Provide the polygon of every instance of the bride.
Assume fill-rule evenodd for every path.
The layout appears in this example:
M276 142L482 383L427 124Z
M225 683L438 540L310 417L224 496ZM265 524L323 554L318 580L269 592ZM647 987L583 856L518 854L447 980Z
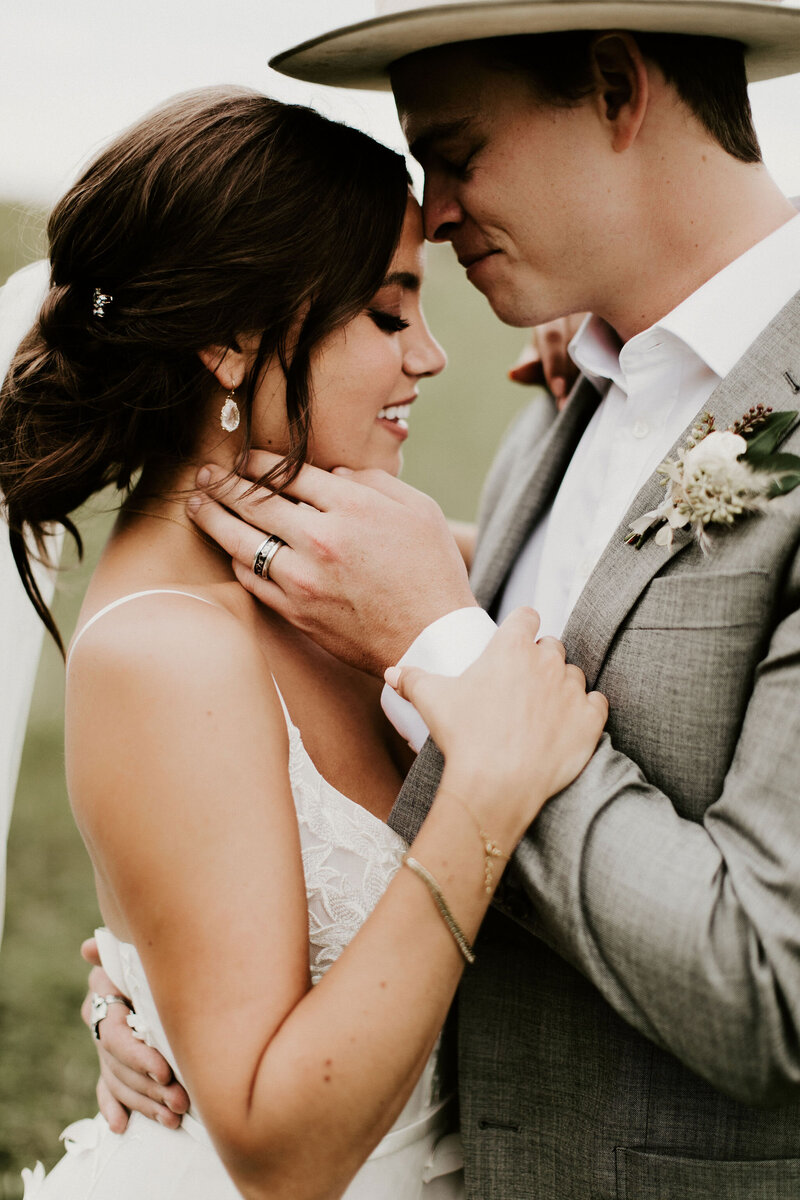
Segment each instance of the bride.
M212 457L235 469L253 445L283 455L270 485L285 486L304 462L399 472L407 412L422 378L445 364L420 312L423 235L402 159L359 133L249 91L216 88L178 98L125 133L104 152L54 210L49 224L51 286L36 324L19 348L0 393L0 479L15 557L28 594L49 631L61 639L32 573L31 537L38 542L94 492L114 482L127 496L89 588L67 660L67 779L72 807L93 864L104 929L97 932L104 970L135 1006L137 1032L167 1058L193 1100L180 1130L169 1130L135 1113L120 1136L99 1116L70 1127L66 1155L47 1178L29 1172L27 1195L66 1200L224 1200L225 1196L415 1200L463 1196L457 1157L444 1151L455 1116L438 1055L439 1033L507 856L546 800L580 773L600 736L606 708L552 640L535 643L537 617L528 610L512 615L480 661L458 681L390 671L390 680L419 707L446 756L443 785L411 850L385 825L408 755L381 715L377 681L337 662L256 602L236 581L228 559L189 522L184 506L199 464ZM281 545L271 541L256 563L265 575ZM456 546L441 569L466 575Z

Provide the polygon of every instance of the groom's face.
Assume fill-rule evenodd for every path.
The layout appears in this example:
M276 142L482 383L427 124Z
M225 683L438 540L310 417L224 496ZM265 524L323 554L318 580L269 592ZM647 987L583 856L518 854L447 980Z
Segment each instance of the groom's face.
M594 307L593 282L600 269L604 192L608 192L608 146L591 96L573 107L550 107L538 99L528 76L487 61L483 52L467 43L414 54L394 65L391 78L400 117L411 149L425 170L424 215L426 237L436 241L450 240L471 282L484 293L498 316L509 325L525 326Z

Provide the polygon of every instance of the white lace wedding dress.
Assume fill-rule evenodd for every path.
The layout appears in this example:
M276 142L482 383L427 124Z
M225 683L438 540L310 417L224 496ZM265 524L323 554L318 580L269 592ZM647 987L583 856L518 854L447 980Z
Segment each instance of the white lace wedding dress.
M355 935L400 866L406 844L388 826L331 786L316 770L284 706L289 736L289 772L300 832L309 913L309 953L312 984L316 984ZM23 1200L235 1200L239 1196L197 1115L190 1110L178 1131L171 1131L138 1114L132 1115L124 1135L113 1135L101 1115L74 1122L62 1135L67 1153L46 1177L41 1166L23 1172L26 1186ZM444 1091L435 1050L403 1111L344 1193L345 1200L464 1200L460 1138L452 1130L452 1099ZM120 942L108 929L98 929L97 938L104 967L116 986L134 1002L136 1033L163 1054L180 1078L135 946ZM110 609L148 592L125 597L97 613L81 632Z

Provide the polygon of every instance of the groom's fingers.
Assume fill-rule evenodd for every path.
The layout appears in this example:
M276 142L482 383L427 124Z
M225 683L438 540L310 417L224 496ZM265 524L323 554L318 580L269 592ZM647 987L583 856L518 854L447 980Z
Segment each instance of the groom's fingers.
M280 558L290 552L285 524L279 517L270 520L270 528L255 528L218 502L208 497L192 497L187 505L187 512L196 525L223 549L233 561L244 569L245 577L250 576L246 583L247 589L260 596L255 587L263 582L253 571L255 555L267 536L273 533L286 543L279 549L270 562L270 578L273 582L278 578L277 573Z
M343 467L338 467L333 470L332 475L381 493L385 497L417 512L424 513L431 506L431 497L385 471L374 468L355 470ZM349 501L354 498L352 493L345 498Z
M165 1088L153 1083L149 1077L127 1067L106 1054L101 1064L103 1075L106 1085L118 1101L129 1107L158 1109L162 1108L179 1117L189 1109L188 1095L179 1083L175 1082ZM130 1104L134 1096L138 1098L138 1103Z
M167 1061L157 1050L136 1038L127 1022L128 1010L122 1005L114 1004L109 1006L108 1015L99 1023L98 1030L100 1034L98 1048L102 1062L112 1061L120 1066L146 1078L149 1082L142 1086L162 1091L173 1083L173 1072Z
M96 1094L99 1111L106 1121L111 1131L116 1134L120 1134L124 1132L127 1126L129 1115L128 1110L114 1098L102 1076L98 1081L96 1088Z
M181 1123L181 1115L171 1112L169 1108L144 1097L141 1093L127 1087L115 1079L110 1082L102 1077L97 1086L96 1093L100 1110L111 1125L114 1120L120 1128L114 1128L114 1132L122 1132L126 1127L129 1111L136 1111L170 1129L178 1129Z
M357 506L360 500L364 503L364 496L353 485L366 487L417 511L425 511L431 504L430 497L385 471L375 468L354 470L344 466L336 467L329 472L305 463L295 479L285 488L285 494L322 512L327 512ZM281 461L277 456L265 451L251 451L243 473L246 479L255 482Z
M256 577L251 567L235 560L232 565L236 577L243 588L250 593L262 604L288 621L292 620L292 611L284 591L279 582L281 578L287 581L287 572L281 577L278 568L283 569L277 560L289 553L289 547L283 547L276 555L270 567L270 580Z
M87 939L81 944L80 951L81 955L88 964L100 968L101 962L96 938L92 937Z
M346 478L335 477L329 472L305 463L285 491L287 495L304 502L323 512L341 503L343 495L351 485ZM281 457L267 451L256 450L249 453L243 472L244 477L255 483L284 461Z
M191 517L199 524L198 516L206 501L214 501L257 532L263 535L275 533L288 543L302 542L313 535L313 519L320 514L311 507L297 504L288 499L265 488L254 488L251 483L218 468L204 468L197 477L207 479L202 491L191 498L187 505ZM229 522L223 529L231 539L235 526ZM249 541L244 542L245 549L249 548ZM240 536L246 537L244 531L240 530Z

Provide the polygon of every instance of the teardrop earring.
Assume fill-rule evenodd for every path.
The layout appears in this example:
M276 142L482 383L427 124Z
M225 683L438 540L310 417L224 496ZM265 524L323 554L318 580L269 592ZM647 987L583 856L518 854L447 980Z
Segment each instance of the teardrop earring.
M240 410L234 398L236 389L235 387L231 387L226 397L220 413L220 423L223 430L230 433L234 432L238 427L240 423Z

